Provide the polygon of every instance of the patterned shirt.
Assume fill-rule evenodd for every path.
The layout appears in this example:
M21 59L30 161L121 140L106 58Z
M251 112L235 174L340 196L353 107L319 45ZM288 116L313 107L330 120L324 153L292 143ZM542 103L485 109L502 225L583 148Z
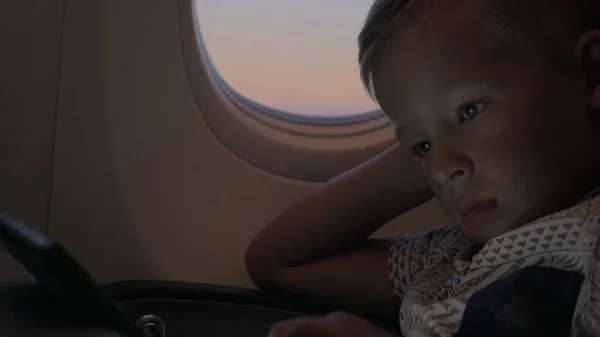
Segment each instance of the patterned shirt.
M525 336L588 336L580 327L582 319L587 327L594 318L589 316L599 311L596 299L598 286L594 278L583 276L597 273L600 281L600 261L596 269L591 265L600 260L600 252L597 260L592 259L596 246L600 224L600 197L594 197L566 210L552 214L492 239L482 247L470 240L454 225L446 225L424 233L400 237L389 251L389 271L394 293L403 300L399 315L402 332L407 337ZM593 331L600 336L600 331Z

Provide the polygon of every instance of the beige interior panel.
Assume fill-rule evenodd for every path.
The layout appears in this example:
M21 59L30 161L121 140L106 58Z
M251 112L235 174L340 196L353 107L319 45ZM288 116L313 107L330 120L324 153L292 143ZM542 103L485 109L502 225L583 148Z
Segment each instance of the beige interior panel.
M183 59L179 26L178 2L173 0L67 0L65 5L63 44L49 228L49 233L56 238L101 282L135 279L175 280L252 287L243 264L243 254L252 237L274 216L315 185L275 176L254 168L228 151L209 130L193 97ZM25 77L12 94L20 98L17 110L26 115L11 115L20 130L11 133L10 140L21 139L22 144L12 145L0 144L0 150L8 148L10 168L0 168L0 186L18 186L4 177L11 175L21 180L27 194L16 199L14 209L29 223L43 226L49 185L51 140L56 83L57 56L48 56L43 65L34 61L26 47L17 52L33 64L36 71L24 69ZM435 203L430 203L402 217L378 232L377 236L388 236L429 227L440 222L443 216ZM48 29L48 22L39 41L49 55L58 50L58 30ZM51 6L56 11L54 20L44 16L43 20L59 23L60 10ZM17 55L10 59L14 63L25 62ZM56 5L58 0L36 1ZM10 76L20 78L20 74L11 69ZM45 79L32 81L33 73ZM9 3L25 3L19 0L8 0ZM8 197L0 192L1 202ZM19 138L22 134L36 137Z
M46 231L48 204L51 182L51 168L54 125L59 74L63 1L59 0L30 0L26 1L8 0L0 2L0 112L2 117L0 124L0 211L17 218L42 231ZM0 251L0 280L4 276L16 275L13 265Z

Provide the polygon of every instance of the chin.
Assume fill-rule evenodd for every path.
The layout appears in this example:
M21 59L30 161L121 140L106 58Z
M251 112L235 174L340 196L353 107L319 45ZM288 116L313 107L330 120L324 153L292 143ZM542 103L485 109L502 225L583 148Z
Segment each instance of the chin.
M494 239L494 238L509 232L521 226L512 226L506 223L500 223L492 221L485 225L480 228L475 230L467 228L463 225L461 225L461 229L466 235L479 244L484 245L490 240Z
M523 226L527 224L527 223L516 224L516 223L511 224L503 223L504 224L499 224L496 228L496 230L491 233L491 237L488 239L492 239L498 236L505 234Z

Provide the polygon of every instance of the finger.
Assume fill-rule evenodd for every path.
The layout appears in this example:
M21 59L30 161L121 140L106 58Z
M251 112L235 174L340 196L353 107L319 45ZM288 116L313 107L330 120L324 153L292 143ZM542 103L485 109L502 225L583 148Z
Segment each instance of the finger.
M298 324L281 326L273 330L272 334L269 336L276 337L335 337L340 336L338 332L334 331L329 327L317 322L306 322Z
M378 326L362 317L339 311L341 312L333 312L327 315L318 318L323 326L327 326L341 335L346 336L371 336L390 337L394 337L395 335L388 331Z
M348 331L349 327L346 325L353 323L353 316L344 312L333 312L325 315L306 317L300 317L278 322L271 327L268 337L310 337L335 336L334 331L341 332Z
M315 318L300 317L282 321L273 324L269 332L268 337L289 337L294 336L293 331L299 326L310 323L309 322Z

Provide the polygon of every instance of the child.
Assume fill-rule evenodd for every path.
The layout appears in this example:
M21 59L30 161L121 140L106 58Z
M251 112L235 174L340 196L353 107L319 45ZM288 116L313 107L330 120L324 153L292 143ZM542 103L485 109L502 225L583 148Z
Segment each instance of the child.
M600 198L593 190L600 185L600 46L600 2L589 0L464 0L458 1L376 0L359 37L359 56L363 81L397 130L399 144L370 161L328 183L287 210L261 232L248 249L246 260L251 277L261 288L285 290L338 304L345 309L380 314L398 310L398 304L388 293L385 280L388 242L367 239L371 233L395 216L426 201L433 194L454 223L422 234L402 237L389 249L389 269L393 292L400 301L400 323L404 336L528 336L547 335L600 336L598 292L600 251L594 254L600 226ZM320 325L318 336L362 336L343 332L329 318L278 325L276 336L297 336L289 326ZM386 335L374 328L363 336ZM551 312L553 320L541 325Z

